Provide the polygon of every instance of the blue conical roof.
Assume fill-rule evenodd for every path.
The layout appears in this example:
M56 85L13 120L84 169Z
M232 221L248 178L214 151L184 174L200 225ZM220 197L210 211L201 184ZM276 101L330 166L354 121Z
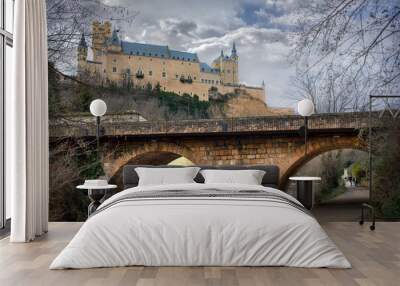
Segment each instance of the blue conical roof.
M87 48L87 46L83 32L82 34L79 45L80 48Z
M114 29L111 37L111 44L113 45L117 45L117 46L121 45L121 42L119 38L118 32L119 31Z
M237 53L235 41L234 40L231 54L231 57L236 57L237 55Z

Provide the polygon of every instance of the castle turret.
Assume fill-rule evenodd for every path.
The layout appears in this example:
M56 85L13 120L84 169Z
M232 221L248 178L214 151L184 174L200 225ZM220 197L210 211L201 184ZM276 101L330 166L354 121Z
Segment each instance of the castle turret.
M233 45L231 53L231 57L232 59L236 59L237 57L237 53L235 41L234 43L233 41Z
M239 83L238 76L238 56L237 54L236 45L234 41L233 43L231 55L231 59L233 62L232 75L233 79L233 84L237 84Z
M78 73L82 72L85 68L86 63L87 61L88 49L86 41L83 32L78 46L78 64L77 69L78 67Z
M118 34L118 30L114 29L112 33L112 35L109 42L109 50L111 50L115 52L120 52L122 50L121 46L121 42Z

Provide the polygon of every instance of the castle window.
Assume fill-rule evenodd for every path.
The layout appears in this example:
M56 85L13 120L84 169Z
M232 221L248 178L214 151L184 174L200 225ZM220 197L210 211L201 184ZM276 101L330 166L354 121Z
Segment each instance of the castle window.
M179 77L177 73L176 76L177 79Z
M166 73L164 72L162 72L162 77L166 77Z
M106 69L104 69L104 73L106 73Z
M196 80L196 77L194 77L194 80Z
M228 68L227 73L230 73L230 70Z
M116 62L116 59L114 57L113 61Z
M214 84L214 80L212 80L212 84Z
M152 71L149 71L149 76L152 76Z
M113 72L117 72L117 68L115 67L113 67Z

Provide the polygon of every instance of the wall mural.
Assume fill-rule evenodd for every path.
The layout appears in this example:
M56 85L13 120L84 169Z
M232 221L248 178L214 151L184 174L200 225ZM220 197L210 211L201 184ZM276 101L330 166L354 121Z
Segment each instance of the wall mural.
M369 201L368 139L365 132L368 122L369 94L399 94L399 47L394 37L399 28L398 7L391 1L354 1L356 5L345 8L339 3L323 0L319 6L313 1L246 1L242 0L206 1L47 0L49 63L50 172L50 221L82 221L86 219L89 200L85 191L75 189L86 179L103 178L118 185L117 191L121 190L121 171L124 164L233 165L277 164L281 173L281 187L290 193L293 188L288 182L289 176L296 174L322 176L322 181L317 187L317 201L322 203L360 193L363 201ZM381 216L400 216L400 191L398 183L389 185L390 191L377 186L376 202ZM399 147L387 148L385 144L398 141L398 116L390 124L392 133L379 133L383 144L375 144L377 154L383 154L388 158L399 158ZM303 98L311 99L315 107L315 115L309 118L310 137L305 154L303 117L297 115L296 105ZM393 178L400 178L398 171L386 170L387 165L380 164L374 180L383 180L388 173ZM105 114L97 119L92 115L98 111L91 103L99 98L106 103ZM392 98L389 106L395 111L399 109L399 98ZM379 112L385 107L376 103L371 110ZM336 12L334 20L329 15L333 8ZM326 130L318 135L316 130Z

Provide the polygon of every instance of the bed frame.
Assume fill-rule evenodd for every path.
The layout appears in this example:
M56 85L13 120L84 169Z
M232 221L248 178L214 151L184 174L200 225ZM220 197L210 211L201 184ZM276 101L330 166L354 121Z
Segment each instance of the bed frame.
M200 165L199 167L202 169L213 169L236 170L246 170L250 169L263 170L267 173L263 176L262 185L266 187L278 188L279 182L279 167L275 165L263 165L241 166L235 166L231 165L227 166L212 166ZM139 178L135 170L136 167L163 168L180 168L184 166L161 165L157 166L149 165L125 165L123 168L123 181L124 189L135 187L138 185ZM195 179L196 183L204 183L204 178L199 172Z

